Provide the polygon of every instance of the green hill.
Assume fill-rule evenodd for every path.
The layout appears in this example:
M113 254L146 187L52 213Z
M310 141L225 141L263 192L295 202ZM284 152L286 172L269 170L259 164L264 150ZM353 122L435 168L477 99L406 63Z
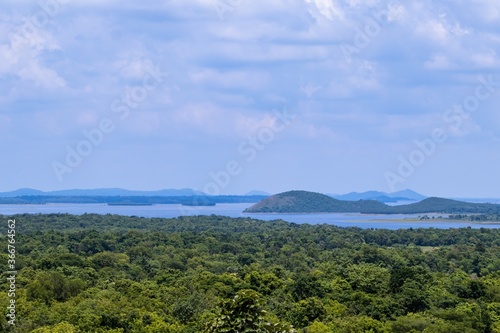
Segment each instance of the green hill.
M318 213L322 212L327 213L356 212L375 211L388 211L390 207L380 202L369 200L350 201L338 200L319 193L304 191L290 191L274 195L262 200L254 205L246 209L245 212L272 213Z
M288 191L268 197L248 208L243 212L252 213L354 213L377 214L410 214L433 213L453 214L462 213L493 214L500 214L500 205L496 204L482 203L472 203L436 197L427 198L419 202L405 205L395 206L389 206L378 201L370 200L348 201L335 199L319 193L304 191Z
M459 213L478 213L482 214L491 213L496 213L500 212L500 205L496 204L482 203L473 203L435 197L431 197L416 203L392 207L395 213L409 214L428 213L434 212L439 213L446 213L450 214Z

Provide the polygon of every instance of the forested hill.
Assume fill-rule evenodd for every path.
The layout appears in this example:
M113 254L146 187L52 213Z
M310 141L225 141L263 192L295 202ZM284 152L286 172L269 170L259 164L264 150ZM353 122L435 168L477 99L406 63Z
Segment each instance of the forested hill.
M428 198L416 203L396 206L389 206L381 202L370 200L349 201L339 200L330 197L319 193L304 191L289 191L283 193L277 194L264 199L252 206L246 209L244 212L253 213L347 213L386 214L404 214L437 213L453 214L460 213L495 214L500 213L500 205L496 204L480 203L472 203L434 197Z
M271 196L246 209L245 212L274 213L305 213L328 212L334 213L347 212L378 211L385 211L389 206L374 200L347 201L335 199L323 194L305 191L290 191Z
M473 203L435 197L431 197L416 203L391 207L396 213L407 214L428 213L432 212L445 213L468 213L491 214L498 214L500 211L500 204L482 203Z

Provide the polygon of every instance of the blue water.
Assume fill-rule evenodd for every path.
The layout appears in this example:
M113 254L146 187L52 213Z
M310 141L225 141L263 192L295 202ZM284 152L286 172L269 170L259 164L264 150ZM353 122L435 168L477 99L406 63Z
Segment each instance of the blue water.
M16 214L28 213L32 214L43 213L66 213L80 215L85 213L108 214L116 214L129 216L170 218L179 216L210 215L214 214L232 217L250 217L266 221L278 219L301 224L305 223L312 224L328 224L346 227L375 228L395 229L406 228L461 228L470 226L472 228L500 228L500 224L478 224L465 221L449 221L441 222L429 220L420 221L404 221L404 219L418 218L420 215L369 215L349 213L296 214L253 214L242 213L245 208L250 207L251 203L239 204L219 204L207 207L190 207L177 204L168 204L148 206L110 206L103 204L57 204L35 205L0 205L0 214L8 216ZM426 214L431 217L439 214Z

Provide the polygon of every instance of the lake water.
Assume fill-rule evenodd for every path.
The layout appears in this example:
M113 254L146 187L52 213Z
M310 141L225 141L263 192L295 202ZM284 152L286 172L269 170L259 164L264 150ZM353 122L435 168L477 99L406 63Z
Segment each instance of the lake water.
M64 213L79 215L86 213L107 214L114 214L152 218L156 217L169 218L181 216L208 215L212 214L233 217L250 217L266 221L278 219L301 224L305 223L312 224L329 224L344 227L377 228L393 229L408 228L461 228L470 226L472 228L500 228L500 224L478 224L465 221L453 221L411 220L419 217L419 215L369 215L350 213L295 214L251 214L243 213L244 209L251 206L251 203L238 203L236 204L219 204L215 206L199 207L190 207L177 204L162 204L150 206L110 206L103 204L56 204L34 205L0 205L0 214L7 216L25 213L33 214ZM432 218L434 214L426 214Z

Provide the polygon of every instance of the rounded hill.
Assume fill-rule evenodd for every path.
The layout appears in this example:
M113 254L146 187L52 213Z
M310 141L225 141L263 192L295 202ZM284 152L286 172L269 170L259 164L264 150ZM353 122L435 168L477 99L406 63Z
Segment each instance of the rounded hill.
M370 200L350 201L337 200L326 195L318 193L298 190L294 190L274 195L262 200L244 211L248 213L329 213L352 212L364 212L368 210L381 212L387 210L388 206L382 203Z
M305 191L294 190L274 195L262 200L261 201L246 209L245 212L259 212L263 213L267 212L272 213L317 212L329 212L332 204L336 200L328 196L323 194Z

